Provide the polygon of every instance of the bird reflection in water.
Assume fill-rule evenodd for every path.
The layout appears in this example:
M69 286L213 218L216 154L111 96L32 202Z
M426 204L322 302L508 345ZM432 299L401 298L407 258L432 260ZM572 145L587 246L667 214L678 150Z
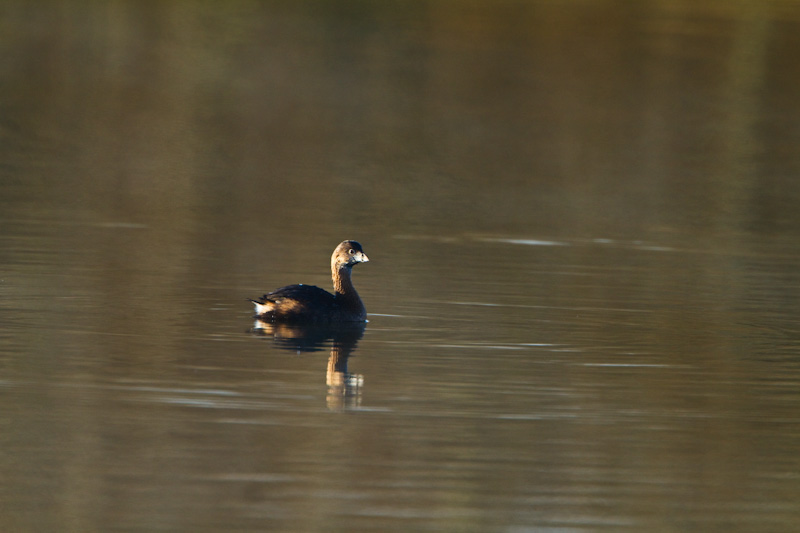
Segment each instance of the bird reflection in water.
M257 320L251 331L255 334L272 337L275 343L279 348L299 353L321 351L330 343L330 353L327 364L326 381L328 387L327 402L328 408L332 410L345 410L359 407L361 402L361 391L364 381L363 375L348 372L348 360L363 335L366 325L362 322L339 325L301 325L274 323Z

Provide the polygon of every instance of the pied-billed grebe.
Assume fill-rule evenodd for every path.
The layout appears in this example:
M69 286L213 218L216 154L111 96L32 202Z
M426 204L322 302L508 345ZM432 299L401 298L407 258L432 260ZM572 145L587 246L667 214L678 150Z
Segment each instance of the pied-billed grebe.
M299 284L283 287L252 301L255 305L256 318L271 322L324 323L349 322L362 322L366 320L366 310L351 281L351 270L355 264L370 261L357 241L347 240L337 246L331 257L331 267L334 290L334 295L316 286Z

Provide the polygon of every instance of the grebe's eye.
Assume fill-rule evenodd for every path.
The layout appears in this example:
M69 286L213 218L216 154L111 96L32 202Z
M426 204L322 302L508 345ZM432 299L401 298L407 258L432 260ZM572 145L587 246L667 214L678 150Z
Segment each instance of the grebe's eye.
M354 249L350 248L352 249L349 249L348 253L352 255L353 254L355 253Z

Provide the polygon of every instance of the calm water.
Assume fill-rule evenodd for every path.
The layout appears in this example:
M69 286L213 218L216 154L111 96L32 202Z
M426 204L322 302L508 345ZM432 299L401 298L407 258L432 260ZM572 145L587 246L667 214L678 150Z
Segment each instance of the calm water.
M800 530L800 67L800 4L793 2L302 2L122 3L7 2L0 13L0 531L448 531L479 532L702 531L783 532ZM329 286L328 261L335 244L357 238L372 261L354 272L371 319L362 331L255 330L247 298L295 281Z

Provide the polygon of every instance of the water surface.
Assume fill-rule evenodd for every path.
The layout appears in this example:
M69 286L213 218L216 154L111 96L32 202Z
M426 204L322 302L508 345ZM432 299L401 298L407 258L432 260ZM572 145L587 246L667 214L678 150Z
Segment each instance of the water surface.
M800 528L800 213L800 180L800 69L793 53L800 45L800 11L794 2L547 2L453 3L433 1L394 6L375 2L232 2L220 5L114 3L78 6L17 2L0 7L0 398L0 529L7 531L791 531ZM245 299L290 282L329 286L328 260L337 242L358 239L371 259L353 274L371 317L363 331L259 330Z

